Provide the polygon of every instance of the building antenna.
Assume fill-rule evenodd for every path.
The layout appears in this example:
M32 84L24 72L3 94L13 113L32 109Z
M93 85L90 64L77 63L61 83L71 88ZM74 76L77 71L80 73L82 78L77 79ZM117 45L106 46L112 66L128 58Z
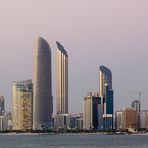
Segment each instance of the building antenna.
M143 92L140 91L138 92L139 96L139 100L141 103L141 97L143 93Z
M128 92L134 94L138 94L138 99L140 102L141 104L141 100L142 98L141 97L143 93L142 91L138 91L134 92Z

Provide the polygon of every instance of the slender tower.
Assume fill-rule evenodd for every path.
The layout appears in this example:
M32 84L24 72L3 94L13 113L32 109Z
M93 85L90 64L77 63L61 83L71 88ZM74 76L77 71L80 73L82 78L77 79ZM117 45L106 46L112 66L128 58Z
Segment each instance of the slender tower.
M57 43L56 60L56 110L57 114L67 114L68 112L68 55L63 46L58 42Z
M100 75L98 76L100 76L99 81L100 79L100 95L101 97L105 97L105 88L106 90L105 85L107 84L109 89L111 90L112 88L112 74L110 70L106 67L104 66L100 66L100 72L99 70Z
M51 50L49 45L47 41L40 37L37 38L36 46L34 52L34 77L33 86L34 84L33 91L33 130L42 129L40 130L50 128L52 123L53 104L52 89L52 84L51 59Z
M113 97L112 82L112 73L108 68L104 66L100 66L100 96L103 100L102 99L103 107L103 127L105 130L109 130L113 129L113 123L114 107Z
M112 83L112 74L110 70L106 67L104 66L100 66L100 79L99 77L100 83L100 97L104 98L103 99L104 108L103 111L104 109L104 114L111 114L106 112L108 112L108 109L110 113L110 110L113 110L113 104L112 100L113 102L113 98Z

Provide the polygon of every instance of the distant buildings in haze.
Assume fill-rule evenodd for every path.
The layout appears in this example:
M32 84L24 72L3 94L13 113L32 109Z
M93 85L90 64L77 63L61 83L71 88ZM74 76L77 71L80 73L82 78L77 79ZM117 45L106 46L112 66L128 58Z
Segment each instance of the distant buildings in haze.
M2 116L3 115L5 110L4 107L5 100L3 96L0 96L0 116Z
M116 124L116 129L120 131L123 130L133 130L137 129L137 114L136 109L129 107L128 107L124 108L124 109L120 111L116 111L116 116L115 120L116 122L115 126Z
M54 129L57 130L78 130L76 129L80 130L83 129L83 118L82 114L56 114L54 118Z
M139 125L141 130L148 130L148 110L142 110L139 117L140 119L139 118L140 124Z
M123 110L117 111L115 113L115 126L116 130L120 131L129 130L127 131L132 131L132 132L136 130L148 130L148 111L146 110L141 110L141 105L139 100L134 100L131 105L131 107L127 107L122 109Z

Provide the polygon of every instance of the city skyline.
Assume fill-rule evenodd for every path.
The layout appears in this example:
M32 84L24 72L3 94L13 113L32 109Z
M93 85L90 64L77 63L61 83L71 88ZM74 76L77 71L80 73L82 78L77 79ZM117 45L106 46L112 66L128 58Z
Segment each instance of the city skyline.
M132 94L128 92L132 91L136 92L141 91L143 92L141 103L143 109L147 109L148 107L147 79L148 71L145 67L147 60L147 53L148 45L147 41L148 27L147 29L148 23L147 19L148 17L147 9L148 1L144 0L140 1L137 0L121 1L112 0L108 2L95 0L93 1L85 1L87 0L69 2L65 0L61 2L56 0L43 2L39 0L37 4L35 0L22 2L15 0L12 2L5 1L0 5L1 10L0 17L2 18L1 22L0 35L1 40L0 43L0 60L1 73L0 82L1 82L0 89L1 90L0 94L5 97L6 110L9 110L11 99L11 85L14 80L24 80L33 77L33 43L33 39L38 35L42 36L51 43L52 57L55 57L56 51L56 47L55 42L58 40L64 44L65 49L68 49L69 61L69 112L82 112L83 98L87 91L91 91L94 92L99 90L99 84L98 77L100 65L105 65L111 69L113 73L113 82L115 109L116 110L128 105L132 100L138 98L138 93ZM52 58L53 67L52 71L53 81L53 91L54 107L56 98L55 89L55 58Z

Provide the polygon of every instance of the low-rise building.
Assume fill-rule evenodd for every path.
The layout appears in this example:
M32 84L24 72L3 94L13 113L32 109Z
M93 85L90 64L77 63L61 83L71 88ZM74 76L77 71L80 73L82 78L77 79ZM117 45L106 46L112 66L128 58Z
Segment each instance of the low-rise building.
M148 110L142 110L140 114L140 129L143 130L148 130Z
M124 127L123 122L124 124L123 119L124 121L123 114L123 110L119 110L121 111L116 111L115 116L115 126L116 130L121 131L119 130L123 130L123 125Z
M131 129L137 129L137 113L136 109L127 107L123 109L123 119L124 117L123 122L124 123L123 126L124 124L123 128L124 130Z

